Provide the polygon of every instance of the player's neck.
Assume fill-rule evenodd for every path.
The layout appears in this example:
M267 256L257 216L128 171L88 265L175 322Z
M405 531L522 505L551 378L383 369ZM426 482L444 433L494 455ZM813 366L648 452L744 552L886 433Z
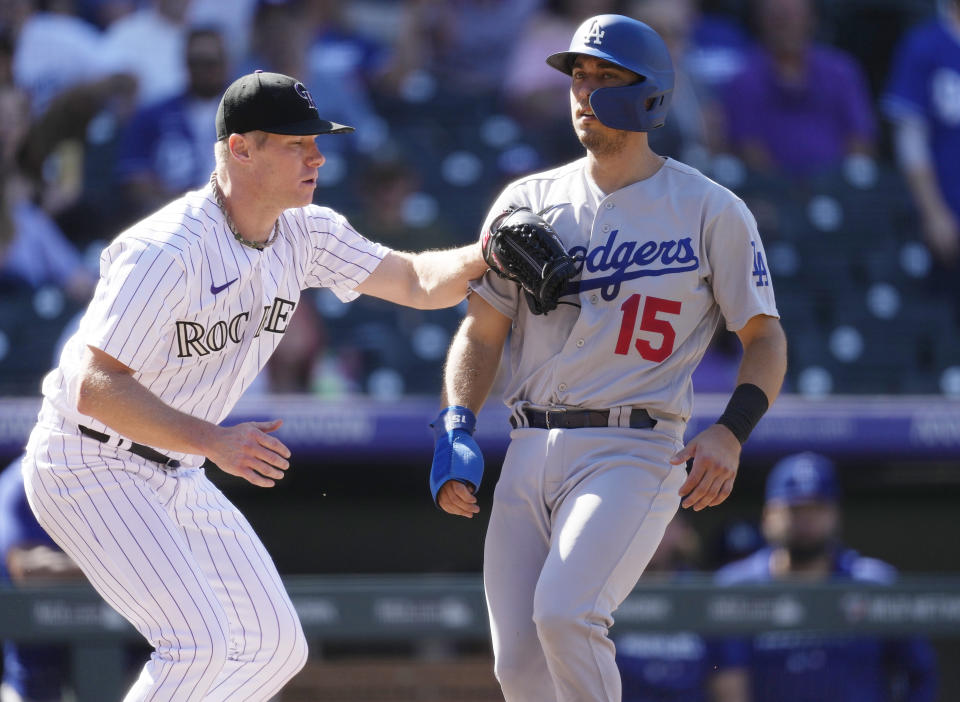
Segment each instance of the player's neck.
M224 209L228 218L242 237L247 241L262 243L269 241L274 232L274 228L282 210L274 207L270 207L261 201L259 188L245 186L239 179L226 177L218 173L217 180L220 190Z
M635 183L651 177L658 172L665 162L664 158L656 154L644 143L642 149L624 149L612 154L605 154L600 156L588 151L588 172L591 178L603 193L609 194Z

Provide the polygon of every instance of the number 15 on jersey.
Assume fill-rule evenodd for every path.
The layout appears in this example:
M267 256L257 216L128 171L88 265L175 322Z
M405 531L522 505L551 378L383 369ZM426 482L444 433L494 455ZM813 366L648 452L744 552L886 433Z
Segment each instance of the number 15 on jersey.
M623 317L615 351L618 355L628 355L637 325L637 317L640 316L639 329L661 337L660 343L655 346L645 338L638 337L633 344L643 359L657 363L662 362L672 353L676 337L675 330L669 318L664 318L658 315L680 315L682 302L647 296L641 314L640 307L643 296L637 292L626 299L620 308L623 313Z

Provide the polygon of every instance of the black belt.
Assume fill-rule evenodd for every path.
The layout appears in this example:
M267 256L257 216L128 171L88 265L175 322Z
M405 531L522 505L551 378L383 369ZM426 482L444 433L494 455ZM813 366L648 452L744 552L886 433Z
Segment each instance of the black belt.
M542 410L526 409L521 412L526 418L529 427L546 429L561 428L609 427L609 410L570 409L562 410ZM630 413L629 420L629 427L636 429L646 429L653 428L658 421L651 417L645 409L633 408ZM518 427L515 417L511 417L510 422L514 429Z
M147 460L158 463L166 467L175 469L180 467L180 462L165 455L148 446L133 442L125 442L117 447L128 451ZM110 445L110 436L94 430L82 425L78 425L80 433L86 436L94 439L102 443Z

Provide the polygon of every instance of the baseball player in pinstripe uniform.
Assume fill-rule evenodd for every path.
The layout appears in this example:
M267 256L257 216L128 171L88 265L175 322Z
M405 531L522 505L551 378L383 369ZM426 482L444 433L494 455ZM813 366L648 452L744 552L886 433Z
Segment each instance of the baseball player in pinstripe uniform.
M497 674L507 702L620 701L621 684L608 631L614 611L635 585L680 503L696 511L722 503L732 489L743 441L780 390L786 362L786 347L755 221L741 200L691 167L652 153L645 132L663 124L673 84L673 69L664 41L644 23L618 15L601 15L583 22L567 50L550 56L547 63L571 76L572 126L587 152L581 160L512 182L492 207L483 231L509 206L525 206L547 218L580 267L552 312L535 315L513 281L487 274L471 293L467 315L450 347L444 379L444 409L434 423L437 442L430 484L441 509L468 518L480 511L474 492L482 474L482 456L472 437L476 415L491 387L508 334L510 371L504 398L511 411L511 441L496 488L485 542L484 578ZM692 406L691 376L721 319L740 337L744 351L736 389L721 419L683 445L684 428Z
M305 287L328 287L346 302L363 293L423 308L455 305L466 293L468 281L486 270L478 246L415 255L393 251L359 235L338 212L311 204L318 170L325 160L314 138L353 129L320 119L310 93L295 78L258 71L238 79L225 91L217 116L217 167L208 186L178 199L121 234L102 252L100 284L77 332L66 345L58 366L44 379L42 408L23 461L26 493L39 522L81 568L106 601L136 626L156 649L125 699L178 702L267 700L306 663L307 648L299 621L268 553L246 520L205 477L202 465L205 455L222 470L265 488L274 485L288 467L289 449L273 435L281 420L219 426L277 346Z

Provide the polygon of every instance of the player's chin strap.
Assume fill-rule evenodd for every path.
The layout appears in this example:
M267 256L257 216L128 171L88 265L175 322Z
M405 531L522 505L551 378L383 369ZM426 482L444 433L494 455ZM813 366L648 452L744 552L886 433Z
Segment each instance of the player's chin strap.
M752 431L769 406L769 400L763 390L754 384L746 383L737 386L720 418L715 422L728 428L733 433L740 443L744 444Z
M430 476L430 488L436 505L439 490L447 481L456 480L465 484L475 492L479 487L482 479L484 467L483 457L477 444L472 435L476 427L476 416L469 408L458 405L445 407L430 425L434 432L435 440L435 451Z

